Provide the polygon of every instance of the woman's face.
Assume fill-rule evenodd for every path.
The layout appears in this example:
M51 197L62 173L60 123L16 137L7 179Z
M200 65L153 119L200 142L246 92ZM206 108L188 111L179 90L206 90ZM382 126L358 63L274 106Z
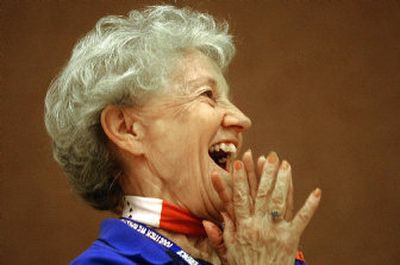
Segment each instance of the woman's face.
M190 51L178 61L177 67L169 80L165 89L147 103L140 112L143 118L144 126L144 162L147 174L160 179L163 187L159 187L163 197L190 210L194 214L203 218L218 219L221 203L212 186L211 174L214 170L221 171L230 171L231 165L237 149L242 145L242 131L251 126L251 121L235 106L228 99L229 88L218 66L208 57L198 51ZM148 176L139 176L143 179Z

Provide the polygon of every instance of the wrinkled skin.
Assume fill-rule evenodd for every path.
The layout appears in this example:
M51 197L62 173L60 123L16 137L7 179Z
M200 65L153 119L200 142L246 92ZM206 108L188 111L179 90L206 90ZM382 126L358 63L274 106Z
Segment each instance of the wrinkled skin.
M242 161L235 161L232 176L233 186L231 190L223 181L219 173L215 172L212 177L213 185L224 205L225 211L221 213L224 219L225 227L223 232L213 223L204 220L204 226L211 243L218 253L223 264L236 265L256 264L271 265L293 265L301 234L311 219L319 204L321 192L318 188L311 193L303 206L294 217L292 217L293 203L293 190L290 164L284 160L281 164L275 152L270 153L266 159L262 157L258 159L257 166L254 165L251 152L245 152ZM281 213L281 217L273 219L271 214L273 210Z

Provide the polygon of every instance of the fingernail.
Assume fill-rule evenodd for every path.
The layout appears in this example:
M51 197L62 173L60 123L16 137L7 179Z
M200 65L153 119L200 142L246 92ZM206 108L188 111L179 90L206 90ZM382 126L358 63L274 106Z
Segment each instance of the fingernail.
M321 191L318 187L314 192L315 193L313 193L316 198L320 198L321 196Z
M288 170L290 167L289 163L285 160L284 160L281 165L281 168L284 170Z
M276 163L278 160L277 154L275 152L271 152L268 156L267 159L269 163Z
M224 222L224 224L227 218L227 213L226 212L222 212L220 213L223 219Z
M240 161L236 160L234 163L234 167L236 170L240 170L242 166Z
M202 222L204 228L210 228L208 229L212 228L213 224L211 222L204 220Z
M246 153L251 153L252 152L250 148L246 150Z

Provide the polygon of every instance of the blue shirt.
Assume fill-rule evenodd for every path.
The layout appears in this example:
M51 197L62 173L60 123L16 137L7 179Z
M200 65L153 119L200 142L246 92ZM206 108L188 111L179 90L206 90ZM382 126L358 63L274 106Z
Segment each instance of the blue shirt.
M154 242L143 235L134 231L134 230L119 220L117 219L106 219L101 225L99 238L84 252L70 263L70 265L127 265L146 264L159 265L163 264L168 265L186 264L174 253L162 246ZM201 264L211 264L201 260L197 260Z

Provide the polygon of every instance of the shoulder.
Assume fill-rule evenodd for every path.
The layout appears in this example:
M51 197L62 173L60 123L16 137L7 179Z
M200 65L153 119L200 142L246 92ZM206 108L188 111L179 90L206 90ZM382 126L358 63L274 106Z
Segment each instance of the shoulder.
M72 261L69 265L128 265L132 265L141 264L132 260L109 249L96 245L96 242L91 246L79 256Z

